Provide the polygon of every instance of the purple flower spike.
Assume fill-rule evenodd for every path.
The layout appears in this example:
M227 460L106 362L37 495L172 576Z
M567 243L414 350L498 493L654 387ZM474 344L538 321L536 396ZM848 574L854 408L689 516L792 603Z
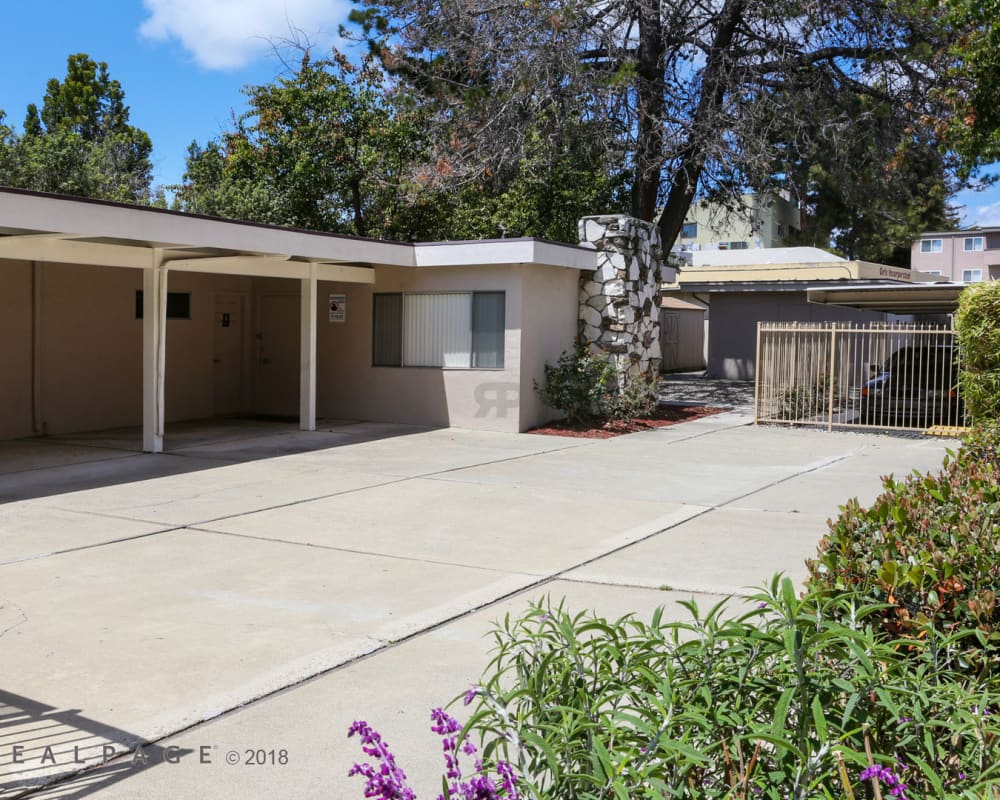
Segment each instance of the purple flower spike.
M873 765L864 769L859 776L861 781L872 779L878 780L886 785L890 789L889 794L902 800L908 800L906 793L907 785L888 767L877 765Z
M501 780L501 785L508 800L521 800L521 796L516 787L517 779L512 766L507 761L498 761L496 768L497 773Z
M366 779L365 797L380 800L415 800L416 794L406 785L406 774L396 765L394 756L379 734L364 721L354 721L349 728L348 737L359 735L364 753L378 760L378 768L369 763L354 764L348 772L348 776L361 775Z
M480 690L478 686L473 686L465 693L463 703L467 706L471 704L475 699L478 695Z

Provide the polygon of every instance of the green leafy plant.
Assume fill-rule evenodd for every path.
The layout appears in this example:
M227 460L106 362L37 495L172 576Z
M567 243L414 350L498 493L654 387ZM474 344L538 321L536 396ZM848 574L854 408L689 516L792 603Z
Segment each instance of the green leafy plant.
M821 542L816 559L809 562L811 588L832 595L844 591L857 592L869 602L882 604L880 628L891 636L921 637L930 626L949 632L973 631L977 636L967 637L956 656L966 668L989 670L1000 656L1000 607L997 596L1000 575L1000 425L975 428L966 438L962 449L946 458L942 471L935 475L914 474L898 481L889 476L883 480L884 492L866 509L853 499L844 506Z
M648 624L630 615L614 621L568 611L562 604L538 603L519 619L506 618L495 628L495 655L475 693L476 707L463 735L480 740L484 757L516 766L522 796L539 800L636 800L640 798L870 798L874 781L885 785L885 797L985 797L986 787L1000 781L997 747L1000 691L992 682L952 669L944 655L966 634L937 631L909 644L907 653L878 631L881 610L849 592L830 597L816 592L799 599L791 581L776 576L743 613L729 616L721 603L703 614L693 602L685 603L690 618L667 623L659 610Z
M628 419L650 413L656 407L658 384L656 376L624 373L621 386L615 364L606 352L594 350L582 343L571 352L563 352L554 367L546 363L544 385L535 384L535 388L546 405L565 413L569 423L579 423L615 419Z
M650 414L657 407L659 382L657 375L640 373L634 374L626 372L622 378L622 385L609 397L605 398L604 407L606 416L613 419L630 419Z
M960 387L965 404L973 420L979 422L1000 420L1000 282L989 281L968 286L961 292L955 325L963 359L960 374Z

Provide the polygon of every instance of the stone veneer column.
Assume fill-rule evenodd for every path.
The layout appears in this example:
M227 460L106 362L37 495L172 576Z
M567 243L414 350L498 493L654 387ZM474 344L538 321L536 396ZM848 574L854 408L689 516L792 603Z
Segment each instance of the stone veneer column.
M579 223L579 235L582 245L595 247L599 253L597 270L581 272L579 333L581 342L608 353L617 369L620 387L633 376L658 373L661 359L659 328L659 287L662 279L672 280L673 269L664 265L659 231L655 225L624 215L603 215L583 218Z

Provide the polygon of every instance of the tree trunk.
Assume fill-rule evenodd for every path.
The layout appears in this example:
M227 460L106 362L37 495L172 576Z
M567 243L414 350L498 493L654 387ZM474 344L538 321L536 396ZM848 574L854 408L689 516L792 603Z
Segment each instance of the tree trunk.
M725 0L713 43L706 61L698 106L692 118L687 141L679 153L671 180L670 191L658 225L664 250L669 250L676 240L696 193L711 138L717 135L712 122L718 118L726 93L726 68L730 49L738 23L742 16L746 0Z
M635 173L631 194L631 215L642 220L651 221L655 218L663 157L664 70L663 63L665 48L659 2L647 0L641 4L639 24L637 107L637 145L635 161Z
M351 181L352 202L354 214L354 219L355 235L365 237L365 227L363 215L363 204L361 190L361 183L360 179L355 177Z

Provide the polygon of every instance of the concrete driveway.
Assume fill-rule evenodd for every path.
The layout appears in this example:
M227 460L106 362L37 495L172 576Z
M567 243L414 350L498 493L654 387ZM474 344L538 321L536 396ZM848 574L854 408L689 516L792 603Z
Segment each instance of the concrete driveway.
M545 596L613 616L635 611L646 618L660 604L683 616L675 601L693 597L706 604L761 583L777 569L800 578L828 519L848 497L874 498L882 475L937 468L950 441L751 427L744 414L729 414L605 441L367 424L331 424L312 434L272 425L176 436L167 455L134 453L119 434L0 444L0 797L215 798L361 798L363 781L345 774L361 750L344 736L350 721L363 717L384 732L422 798L440 792L440 746L428 729L428 712L473 684L488 661L490 622ZM108 756L128 751L128 757L102 765Z

